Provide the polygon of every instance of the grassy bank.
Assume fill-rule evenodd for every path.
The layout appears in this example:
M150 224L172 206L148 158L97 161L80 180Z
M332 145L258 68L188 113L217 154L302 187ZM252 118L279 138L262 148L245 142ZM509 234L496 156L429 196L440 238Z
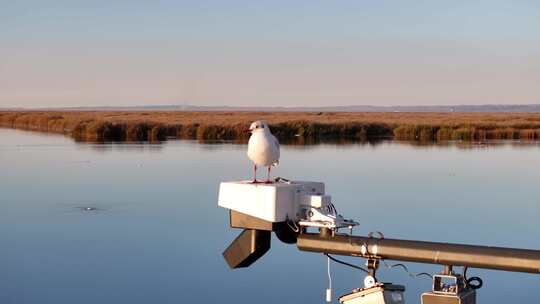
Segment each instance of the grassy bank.
M344 140L360 141L387 138L422 141L451 140L479 141L494 139L517 139L536 140L540 139L540 114L470 113L289 113L285 112L273 113L241 112L237 113L225 112L40 112L31 111L27 112L0 112L0 126L11 128L60 133L70 136L79 141L162 141L168 138L210 140L232 140L245 141L249 136L247 129L251 121L263 119L269 122L272 131L281 141L308 142Z

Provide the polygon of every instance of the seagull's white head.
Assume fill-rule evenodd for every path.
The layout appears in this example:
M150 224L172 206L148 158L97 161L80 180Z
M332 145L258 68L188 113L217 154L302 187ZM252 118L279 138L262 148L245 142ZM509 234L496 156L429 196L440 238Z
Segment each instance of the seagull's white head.
M259 120L254 122L250 125L249 130L252 133L262 131L269 131L269 128L266 122L267 121Z

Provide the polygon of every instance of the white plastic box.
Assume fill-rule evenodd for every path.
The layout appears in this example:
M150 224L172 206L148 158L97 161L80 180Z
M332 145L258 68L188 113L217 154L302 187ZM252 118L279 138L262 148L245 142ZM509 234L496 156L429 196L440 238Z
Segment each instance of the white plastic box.
M342 304L405 304L404 295L405 288L401 285L385 284L369 288L361 289L350 294L343 296L339 298L339 303Z
M322 200L329 200L329 197L324 196L324 183L318 182L295 181L287 182L281 182L269 184L259 183L254 184L249 181L236 181L232 182L222 182L220 185L218 201L219 206L271 222L282 222L288 219L293 220L299 216L300 205L312 203L317 203Z

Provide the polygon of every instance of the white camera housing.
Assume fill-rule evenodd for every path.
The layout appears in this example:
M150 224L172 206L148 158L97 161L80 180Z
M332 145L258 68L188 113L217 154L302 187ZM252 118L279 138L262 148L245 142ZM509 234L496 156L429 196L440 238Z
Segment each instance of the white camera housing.
M282 222L289 220L296 221L303 215L300 211L308 207L312 207L319 208L331 202L331 197L325 194L325 184L320 182L300 181L277 182L268 184L262 183L253 183L250 181L233 181L231 182L222 182L219 189L218 204L219 206L251 216L273 223Z

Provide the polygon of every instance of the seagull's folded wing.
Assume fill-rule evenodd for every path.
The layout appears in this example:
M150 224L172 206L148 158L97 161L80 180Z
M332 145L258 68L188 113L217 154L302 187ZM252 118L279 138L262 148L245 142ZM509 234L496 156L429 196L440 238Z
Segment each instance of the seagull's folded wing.
M275 156L275 164L277 164L279 163L280 153L280 146L279 142L275 136L273 135L271 135L273 147L276 155Z

